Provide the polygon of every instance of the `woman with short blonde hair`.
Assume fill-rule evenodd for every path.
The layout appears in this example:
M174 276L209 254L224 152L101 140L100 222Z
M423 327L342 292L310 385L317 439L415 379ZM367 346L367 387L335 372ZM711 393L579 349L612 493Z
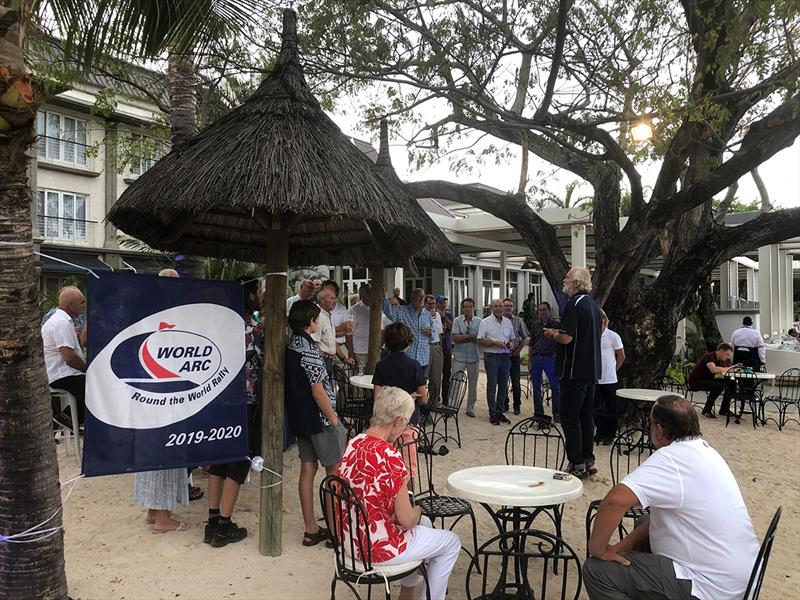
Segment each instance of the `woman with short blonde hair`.
M458 536L451 531L432 528L431 521L422 515L420 507L411 505L407 484L409 473L400 453L392 444L406 428L414 408L414 402L408 393L397 387L383 386L375 394L373 414L369 427L350 441L343 455L338 473L351 487L362 503L369 523L372 561L374 566L397 564L426 560L431 600L441 600L445 598L448 580L460 551L461 545ZM410 600L422 578L418 570L401 580L400 600Z

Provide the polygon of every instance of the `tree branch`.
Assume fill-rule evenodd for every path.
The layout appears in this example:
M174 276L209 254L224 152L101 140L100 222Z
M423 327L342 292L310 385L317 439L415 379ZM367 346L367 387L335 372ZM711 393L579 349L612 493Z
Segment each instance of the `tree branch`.
M423 198L427 197L438 198L469 204L513 225L536 257L542 268L545 275L549 282L559 282L569 269L569 264L560 248L554 227L537 215L527 203L522 195L501 194L482 189L439 180L406 183L405 188L416 198Z
M566 36L567 15L572 5L572 0L560 0L559 5L555 46L545 91L544 96L540 104L535 113L535 118L539 119L543 119L548 112L550 107L558 78L561 63L563 59L564 44Z
M670 196L654 198L649 207L647 222L649 226L659 228L675 217L707 201L715 195L728 187L756 166L764 162L783 149L792 145L800 132L800 93L779 106L770 113L752 125L742 140L740 149L728 160L686 188Z

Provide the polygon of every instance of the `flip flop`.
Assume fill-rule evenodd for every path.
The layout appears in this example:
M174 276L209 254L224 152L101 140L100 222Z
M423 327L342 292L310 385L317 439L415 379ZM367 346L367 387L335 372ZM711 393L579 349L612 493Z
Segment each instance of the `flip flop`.
M180 532L184 531L188 529L188 524L184 521L180 521L177 527L173 529L168 529L158 530L154 528L150 531L155 534L158 534L172 532Z
M193 501L201 499L204 495L204 491L199 486L195 486L189 485L189 501Z

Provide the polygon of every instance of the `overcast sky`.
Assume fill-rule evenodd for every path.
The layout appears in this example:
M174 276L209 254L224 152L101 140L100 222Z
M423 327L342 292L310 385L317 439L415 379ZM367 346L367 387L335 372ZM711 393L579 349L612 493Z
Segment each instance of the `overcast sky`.
M519 148L515 148L515 159L503 165L487 164L477 166L472 174L457 174L451 171L448 159L415 172L409 165L407 150L402 140L390 132L390 147L393 164L400 178L409 181L440 179L461 183L480 182L505 191L515 191L518 184L520 163ZM800 207L800 138L792 147L785 149L759 167L759 172L767 187L771 202L776 207ZM566 183L578 179L576 175L556 168L531 154L528 174L533 182L561 197ZM344 133L362 139L369 139L371 135L360 130L356 103L348 107L345 103L339 104L337 111L332 116ZM736 198L741 202L759 201L759 194L749 174L740 179ZM650 166L640 165L644 186L652 186L658 173L659 163ZM576 191L580 195L591 195L591 187L584 185ZM376 148L378 147L377 127L369 140ZM492 143L504 147L502 140L492 139Z

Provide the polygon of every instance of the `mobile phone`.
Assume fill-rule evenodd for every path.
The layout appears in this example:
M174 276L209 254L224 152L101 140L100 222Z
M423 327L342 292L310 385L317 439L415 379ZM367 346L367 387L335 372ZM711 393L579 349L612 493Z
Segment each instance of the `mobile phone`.
M553 479L566 481L571 480L572 477L573 476L567 473L557 472L553 474Z

